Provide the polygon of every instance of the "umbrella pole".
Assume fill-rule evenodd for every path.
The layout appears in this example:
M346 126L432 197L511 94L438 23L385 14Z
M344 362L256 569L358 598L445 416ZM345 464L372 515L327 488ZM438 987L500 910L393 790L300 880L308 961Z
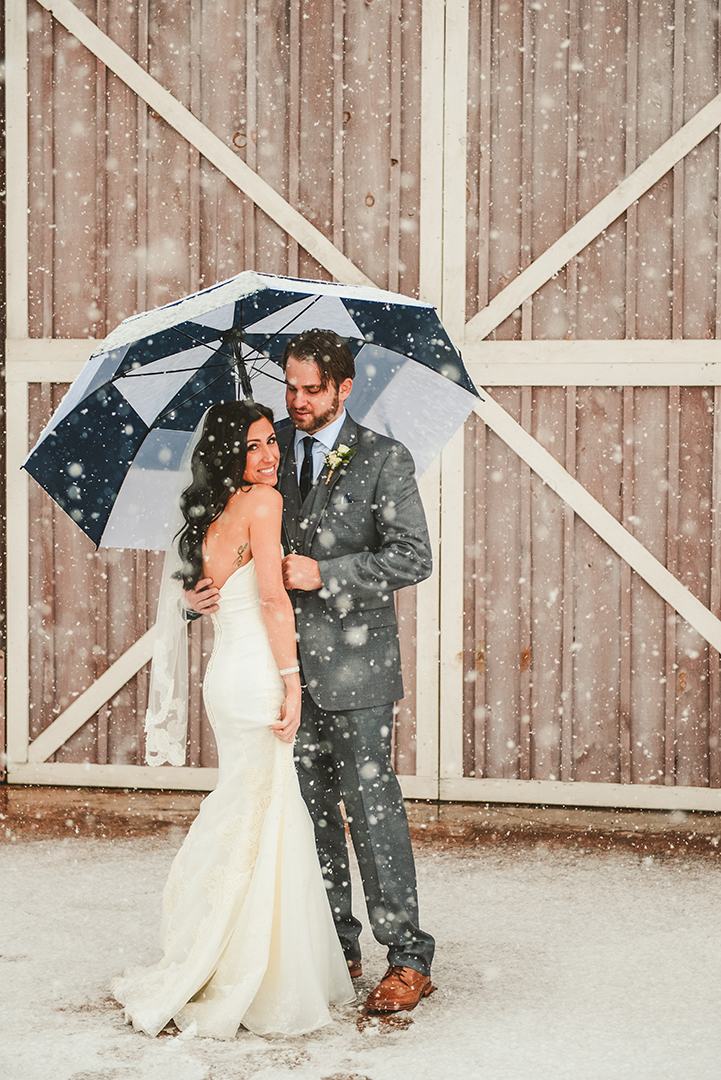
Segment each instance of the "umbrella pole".
M243 400L253 401L253 398L250 377L248 373L242 353L242 331L233 327L225 336L225 340L231 344L235 364L236 394L239 386L241 393L237 395L240 400L241 394Z

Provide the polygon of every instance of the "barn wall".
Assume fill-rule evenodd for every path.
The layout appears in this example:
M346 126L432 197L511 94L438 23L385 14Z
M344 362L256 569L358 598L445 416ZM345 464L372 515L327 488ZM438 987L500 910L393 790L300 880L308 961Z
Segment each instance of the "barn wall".
M472 417L463 434L464 494L443 525L448 543L462 522L463 598L462 678L463 777L719 787L719 657L489 429ZM437 6L429 0L299 0L210 0L184 3L79 0L77 5L379 285L418 296L423 276L422 228L439 209L421 202L422 175L442 157L422 148L422 34ZM531 4L476 0L468 5L465 281L452 282L470 319L719 91L719 26L716 5L668 0L544 0ZM33 1L29 0L29 337L100 338L121 319L248 268L328 279L328 273ZM495 398L716 614L721 613L718 524L720 396L715 386L592 386L579 361L574 386L494 386ZM495 341L537 343L572 340L607 341L610 357L622 342L719 339L719 138L714 132L493 332ZM31 490L31 735L36 735L152 622L159 561L152 554L92 552L36 487ZM140 725L148 686L145 669L55 755L60 762L141 763ZM408 692L397 717L396 752L399 771L412 775L417 766L416 693L434 683L414 661L416 640L436 629L416 620L417 596L411 591L398 597ZM190 763L212 767L214 752L197 685L192 710ZM30 387L30 444L61 395L62 384L37 382ZM192 632L192 662L202 671L208 626Z

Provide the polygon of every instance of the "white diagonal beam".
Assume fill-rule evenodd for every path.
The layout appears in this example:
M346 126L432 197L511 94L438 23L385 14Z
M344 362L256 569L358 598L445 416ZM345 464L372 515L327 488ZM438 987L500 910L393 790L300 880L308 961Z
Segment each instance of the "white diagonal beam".
M486 391L479 387L482 398L475 406L475 411L494 432L512 449L623 559L708 642L718 650L721 646L721 621L672 574L611 514L534 438L517 423Z
M28 749L28 762L33 763L43 762L54 753L78 730L146 664L151 661L156 627L152 627L128 649L59 716L31 743Z
M337 279L347 284L374 286L373 282L329 240L255 172L155 79L104 33L69 0L37 0L53 16L110 70L123 81L169 124Z
M527 299L624 212L696 146L721 124L721 94L719 94L569 230L521 273L466 324L466 338L476 340L484 339Z

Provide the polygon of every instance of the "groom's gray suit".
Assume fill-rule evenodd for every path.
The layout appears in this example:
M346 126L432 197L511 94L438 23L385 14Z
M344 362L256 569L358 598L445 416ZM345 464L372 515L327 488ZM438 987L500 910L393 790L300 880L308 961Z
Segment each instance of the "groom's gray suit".
M348 960L358 960L360 923L353 917L345 830L338 803L342 798L361 872L370 920L375 937L388 948L389 965L409 966L428 975L435 942L419 928L415 870L402 795L390 759L394 702L403 697L399 644L393 592L427 578L431 571L431 555L424 513L416 485L412 457L403 445L358 425L347 415L336 444L348 446L353 453L349 462L330 474L326 464L302 506L298 487L293 426L279 430L280 463L278 486L284 498L283 525L285 550L317 560L323 588L293 593L304 694L297 757L301 788L315 825L317 846L341 943Z

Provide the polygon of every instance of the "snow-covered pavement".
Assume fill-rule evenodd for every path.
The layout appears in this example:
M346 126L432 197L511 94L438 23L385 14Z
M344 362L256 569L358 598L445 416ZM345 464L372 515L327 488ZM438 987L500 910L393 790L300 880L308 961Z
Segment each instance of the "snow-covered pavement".
M394 1025L368 1021L354 1005L336 1009L334 1026L307 1037L262 1039L243 1032L228 1042L166 1036L155 1040L133 1033L108 995L108 983L127 964L154 961L161 885L183 833L176 828L162 837L127 840L49 839L0 845L0 1076L7 1080L402 1080L596 1080L716 1079L721 1072L721 861L711 856L665 858L618 851L584 853L525 846L418 850L422 921L437 937L436 993ZM384 969L383 953L366 932L362 989L367 992Z

